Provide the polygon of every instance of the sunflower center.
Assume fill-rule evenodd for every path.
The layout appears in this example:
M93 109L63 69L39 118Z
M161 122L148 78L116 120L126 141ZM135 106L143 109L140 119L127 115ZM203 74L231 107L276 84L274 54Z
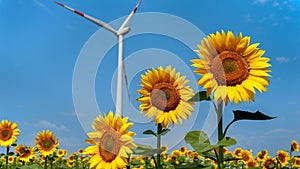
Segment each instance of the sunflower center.
M112 133L115 131L111 131L113 132L108 132L104 133L102 137L100 138L99 149L99 153L102 158L105 162L110 162L114 160L117 156L121 147L121 144L119 140L121 138L119 138L120 136L116 134Z
M175 87L171 84L167 83L159 83L155 85L153 90L152 90L150 95L151 99L152 105L165 112L168 112L172 110L175 110L178 105L180 102L180 97L178 92Z
M42 147L47 150L50 150L52 147L54 143L51 139L47 139L42 142Z
M10 139L12 135L12 132L10 130L6 129L5 129L1 131L1 140L6 141Z
M24 157L28 155L29 153L29 149L28 151L25 147L20 150L20 155L19 153L20 157Z
M285 156L281 154L278 156L279 161L283 162L284 160L285 162Z
M276 167L276 163L272 160L268 160L267 162L266 160L265 167L268 169L272 169Z
M235 86L242 83L247 78L249 74L248 69L248 64L246 60L241 56L234 52L230 52L226 51L219 54L219 57L215 57L213 61L212 60L211 70L216 80L220 85Z

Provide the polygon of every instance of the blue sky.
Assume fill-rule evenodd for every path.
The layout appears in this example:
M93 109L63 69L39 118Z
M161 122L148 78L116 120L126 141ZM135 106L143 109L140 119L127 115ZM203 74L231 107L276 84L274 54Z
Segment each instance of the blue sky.
M51 129L59 139L60 147L73 151L88 146L85 142L87 128L86 124L81 125L84 119L78 119L73 100L74 84L73 78L75 68L79 64L78 59L84 57L85 53L80 53L95 37L98 41L97 49L102 50L108 39L112 41L116 39L95 25L47 0L0 0L0 52L0 119L8 119L18 123L22 131L17 142L33 145L35 136L40 130ZM223 29L251 36L251 43L260 42L260 48L266 50L266 56L271 58L272 72L271 82L267 93L255 95L257 101L250 104L246 103L238 106L230 105L225 109L225 124L232 119L231 109L242 109L250 111L259 110L269 115L279 117L271 121L257 122L242 121L233 125L227 134L239 141L237 146L247 149L252 149L256 152L266 147L273 154L279 149L288 149L292 139L300 140L300 130L299 125L300 111L298 95L300 90L299 85L300 48L300 0L294 0L246 0L242 1L236 0L227 1L215 0L191 0L187 1L173 0L150 1L144 0L132 22L132 32L136 31L141 27L155 27L153 20L142 20L141 16L152 16L148 12L171 14L166 16L172 18L176 16L193 25L205 34L214 33ZM134 119L138 125L132 129L138 133L149 127L154 129L153 123L146 119L142 118L137 109L138 104L135 100L139 95L135 93L138 88L140 74L143 72L148 63L137 70L136 67L146 63L135 59L142 55L146 57L158 66L170 64L174 66L191 80L190 86L197 90L193 80L200 77L196 75L191 75L190 59L197 57L190 47L174 37L145 33L125 39L125 57L128 62L126 66L130 80L130 99L131 111L126 114ZM121 19L131 11L135 5L137 1L111 0L93 1L61 0L61 2L104 21L109 22L116 28L120 25ZM113 78L117 65L117 47L113 46L100 62L95 78L95 96L100 112L107 112L114 109L112 89L114 82ZM201 103L188 123L192 124L191 129L203 129L210 107L210 103ZM179 29L188 29L184 23L180 24L176 27L168 27L168 21L162 21L157 25L175 32ZM200 42L202 35L190 37L192 33L188 31L183 35ZM186 133L178 126L171 131L181 136ZM214 132L210 139L217 140ZM92 118L95 114L88 116L88 111L86 117ZM179 60L167 59L174 57ZM191 48L196 49L196 44Z

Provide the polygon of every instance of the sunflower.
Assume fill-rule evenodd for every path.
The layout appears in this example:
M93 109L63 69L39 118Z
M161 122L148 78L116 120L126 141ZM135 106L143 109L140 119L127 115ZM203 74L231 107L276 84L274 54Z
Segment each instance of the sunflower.
M243 150L242 152L241 150L241 160L246 163L251 160L253 159L252 153L251 152L247 150Z
M299 151L299 145L297 141L295 140L294 139L291 143L291 150L297 152Z
M270 59L263 56L265 51L258 48L259 43L249 45L250 41L250 36L243 37L241 32L239 36L235 36L230 30L227 34L222 30L222 33L211 34L206 38L201 41L201 45L198 45L199 50L195 50L201 58L191 60L193 66L197 68L194 72L203 76L198 80L198 84L207 89L207 96L214 92L214 100L225 100L226 105L229 101L237 104L240 102L254 100L255 89L262 93L263 91L267 91L266 86L269 86L268 72L272 72L267 68L271 66L268 62Z
M256 160L252 159L250 160L246 163L246 168L257 167L258 167L258 164Z
M52 132L48 130L44 130L44 131L38 133L36 137L36 146L41 154L41 155L45 157L54 153L59 145L58 140L57 140Z
M28 147L22 144L20 145L15 147L14 150L21 161L28 162L36 156L34 151L34 147L30 146L31 147Z
M66 163L68 167L72 167L76 165L75 164L74 161L72 161L68 159L67 158L67 163Z
M62 149L58 149L56 153L57 156L60 157L64 157L65 155L65 150Z
M14 156L8 156L8 163L10 164L14 162L15 161Z
M280 150L277 152L277 158L280 163L282 166L286 166L288 164L289 160L289 156L287 152Z
M170 122L174 127L174 124L178 124L178 120L182 125L182 119L187 119L191 114L194 110L192 106L195 103L187 102L194 95L191 87L185 85L190 81L186 80L186 76L180 76L180 72L176 73L175 68L171 68L171 66L167 66L164 70L161 66L157 69L153 68L147 71L146 74L141 76L142 86L143 88L136 91L143 96L137 99L141 103L139 107L146 117L147 114L149 118L153 117L157 124L162 123L163 127L167 128Z
M83 149L79 149L78 152L79 154L83 154L84 150Z
M296 167L294 168L299 167L300 167L300 158L296 157L293 157L292 160L292 167Z
M269 156L265 158L262 163L262 169L275 169L276 167L276 159Z
M186 151L186 147L185 146L182 146L180 147L180 151L183 155Z
M127 163L128 154L132 153L131 149L137 147L133 142L132 136L136 134L133 132L127 130L134 124L132 123L128 123L128 118L123 118L120 116L117 117L113 115L113 112L109 112L109 114L104 113L104 118L101 115L96 118L92 126L95 131L88 133L89 138L86 143L95 144L86 148L84 154L88 154L90 157L89 164L90 162L90 168L105 168L107 169L122 168L126 167Z
M17 141L17 136L19 136L20 131L21 130L17 128L18 126L17 124L7 120L2 120L0 126L0 146L5 146L3 147L10 146L15 142Z
M244 151L240 148L236 148L233 153L233 156L237 158L241 158L241 152Z

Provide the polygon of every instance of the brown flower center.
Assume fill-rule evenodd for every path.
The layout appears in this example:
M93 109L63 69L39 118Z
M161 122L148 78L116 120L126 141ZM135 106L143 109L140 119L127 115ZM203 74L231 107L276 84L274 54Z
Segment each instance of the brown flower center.
M12 136L12 131L7 129L5 129L1 131L1 138L0 139L4 141L5 141L9 140Z
M276 163L272 160L267 160L265 163L264 167L268 169L274 169L276 167Z
M46 150L51 150L54 144L54 141L49 138L45 139L42 143L42 147Z
M104 135L100 138L99 147L99 153L102 159L106 162L110 162L114 160L117 156L121 147L120 138L119 134L110 131L103 134Z
M278 156L278 160L281 162L285 162L285 155L283 154L279 154Z
M249 74L248 69L248 64L246 60L241 56L238 54L234 52L224 51L226 52L223 52L213 59L211 67L211 70L215 78L219 85L235 86L242 83L247 78Z
M26 147L22 147L20 150L19 156L22 157L28 157L30 153L30 152Z
M171 84L167 83L159 83L155 85L153 90L152 90L150 95L151 99L152 105L165 112L169 112L171 110L175 110L178 105L180 102L180 97L178 92L175 87Z

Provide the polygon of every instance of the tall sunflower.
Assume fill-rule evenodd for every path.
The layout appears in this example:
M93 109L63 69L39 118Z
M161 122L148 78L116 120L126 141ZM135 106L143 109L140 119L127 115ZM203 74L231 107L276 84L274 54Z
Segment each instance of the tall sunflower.
M296 140L292 140L291 145L291 151L293 151L298 152L299 150L299 145L297 141Z
M92 126L95 131L87 134L90 138L85 141L90 144L95 144L86 148L84 154L88 154L90 158L89 162L90 164L90 168L103 168L110 169L121 168L125 168L128 163L127 158L128 158L128 154L133 153L131 149L137 147L133 142L132 136L136 135L134 132L128 131L133 124L132 122L128 123L128 118L123 118L120 116L117 117L113 115L113 112L109 112L107 116L104 112L104 118L101 115L96 118Z
M267 87L269 85L268 72L272 72L267 68L272 66L268 63L270 59L263 56L265 52L264 50L258 48L259 43L257 43L250 45L250 37L248 36L243 37L241 32L237 37L230 30L226 34L222 29L222 33L211 34L206 38L201 41L201 45L198 45L199 50L195 50L201 58L191 60L193 66L197 68L194 72L203 76L198 80L198 84L207 89L207 95L214 93L214 100L224 100L226 104L230 101L236 104L252 100L254 101L254 95L257 89L260 92L267 91L266 85Z
M57 140L52 132L48 130L44 130L44 131L38 133L36 137L36 146L38 149L41 155L43 155L45 157L49 155L52 155L56 150L59 145L58 140Z
M22 144L18 146L16 146L14 150L21 161L28 162L31 160L29 159L33 159L36 155L34 151L34 148L32 146L28 147Z
M0 126L0 146L5 146L3 147L10 146L15 142L17 141L17 136L19 136L20 131L21 130L17 128L18 126L17 124L7 120L2 120Z
M187 101L193 96L193 91L190 87L185 85L190 81L186 80L186 76L180 76L180 72L176 73L175 68L171 68L171 66L167 66L164 70L161 66L157 69L153 68L147 71L146 74L141 76L142 85L141 83L142 89L136 91L143 96L137 99L141 103L139 107L146 117L147 114L149 118L154 117L156 124L161 123L163 127L168 127L169 122L173 126L178 123L178 120L182 125L182 119L186 119L190 116L192 111L194 111L193 106L192 108L193 103Z
M265 158L262 163L262 169L275 169L277 164L276 159L269 156Z
M286 166L289 162L290 158L287 152L285 151L279 150L277 153L277 159L280 163L282 166Z

